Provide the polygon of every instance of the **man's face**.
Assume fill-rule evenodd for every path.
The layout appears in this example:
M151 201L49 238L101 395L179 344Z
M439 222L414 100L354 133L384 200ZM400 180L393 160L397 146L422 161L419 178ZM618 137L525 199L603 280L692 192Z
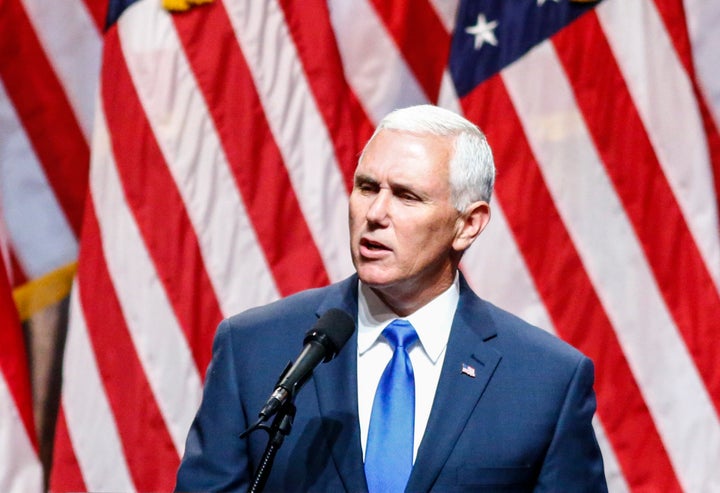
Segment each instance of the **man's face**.
M406 303L410 298L422 306L450 286L455 274L454 252L457 248L456 239L462 227L461 214L452 206L449 179L449 160L451 156L452 137L421 136L399 131L383 130L370 143L355 173L354 187L349 200L349 216L352 260L361 280L373 288L397 312L396 302Z

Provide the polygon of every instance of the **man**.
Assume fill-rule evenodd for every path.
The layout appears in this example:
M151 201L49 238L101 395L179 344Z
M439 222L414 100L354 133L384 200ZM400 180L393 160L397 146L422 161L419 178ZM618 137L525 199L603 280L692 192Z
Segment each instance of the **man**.
M182 491L246 491L268 442L265 433L257 432L244 439L238 438L255 420L285 365L296 356L304 334L328 308L341 308L358 322L358 329L334 361L318 366L295 400L297 411L292 432L277 455L265 491L402 491L521 491L572 492L606 491L602 460L591 423L595 408L592 362L565 343L475 296L458 270L460 259L489 222L494 170L491 152L483 135L472 123L449 111L431 106L417 106L393 112L382 121L360 157L349 202L350 248L357 275L329 287L306 291L264 307L253 309L224 321L218 329L201 406L189 434L176 488ZM382 420L399 409L398 398L389 396L391 368L404 368L411 407L381 433ZM399 325L408 329L409 342L403 346L389 327ZM403 427L410 430L401 447L394 442Z

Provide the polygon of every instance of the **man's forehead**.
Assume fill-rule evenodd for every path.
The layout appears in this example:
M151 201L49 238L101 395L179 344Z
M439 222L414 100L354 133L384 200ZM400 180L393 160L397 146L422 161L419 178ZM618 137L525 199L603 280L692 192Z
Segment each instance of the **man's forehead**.
M401 172L406 169L413 173L420 171L431 171L436 174L447 170L453 149L453 137L438 136L430 134L420 134L402 131L384 129L375 136L365 149L359 160L356 172L373 168L386 168L397 172Z
M371 159L360 163L355 172L354 179L355 183L370 183L408 185L426 183L440 179L447 180L447 173L443 172L442 163L437 163L429 167L419 167L416 165L401 161L386 163L381 163Z

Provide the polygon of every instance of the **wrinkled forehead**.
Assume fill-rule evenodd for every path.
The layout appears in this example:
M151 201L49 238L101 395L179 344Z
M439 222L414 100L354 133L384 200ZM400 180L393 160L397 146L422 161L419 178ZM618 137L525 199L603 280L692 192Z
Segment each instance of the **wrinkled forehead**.
M390 129L381 129L366 145L360 157L356 171L366 169L372 166L392 166L399 171L403 169L418 171L422 170L447 175L450 161L454 152L455 135L437 135L430 133L424 133Z

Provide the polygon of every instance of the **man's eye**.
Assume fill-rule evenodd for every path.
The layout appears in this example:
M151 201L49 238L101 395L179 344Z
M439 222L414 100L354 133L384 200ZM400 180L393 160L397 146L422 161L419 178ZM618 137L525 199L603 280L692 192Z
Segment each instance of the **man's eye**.
M374 192L377 188L377 187L371 184L367 183L361 183L356 185L356 188L360 191L366 193Z
M399 198L406 201L416 201L420 200L418 196L412 193L406 192L402 192L398 194Z

